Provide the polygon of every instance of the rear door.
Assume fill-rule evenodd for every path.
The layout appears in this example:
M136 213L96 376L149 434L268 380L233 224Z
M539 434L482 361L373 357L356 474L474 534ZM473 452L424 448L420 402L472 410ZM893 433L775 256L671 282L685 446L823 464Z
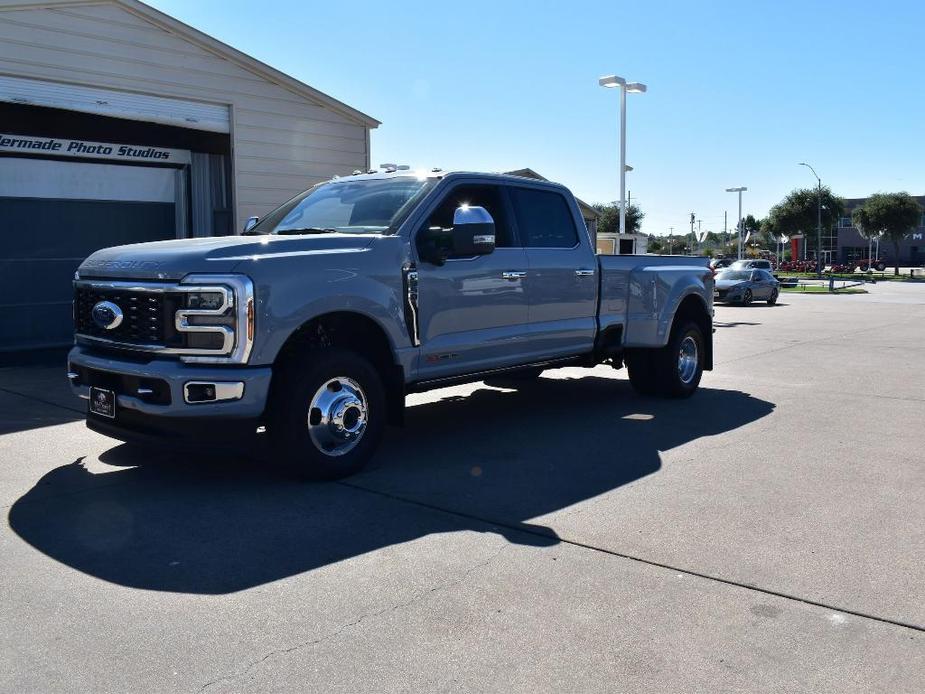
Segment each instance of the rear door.
M597 292L597 257L591 250L583 223L574 213L565 195L557 189L510 187L508 191L516 222L517 233L526 253L528 272L526 287L528 302L529 343L528 349L533 359L575 355L592 349L596 328Z
M524 362L525 336L528 310L525 283L528 269L526 255L515 236L506 199L498 185L458 183L445 193L417 233L431 226L452 227L454 211L462 204L485 207L496 223L496 248L491 254L469 257L450 257L442 267L423 262L418 263L418 302L421 344L417 380L425 380L480 371Z

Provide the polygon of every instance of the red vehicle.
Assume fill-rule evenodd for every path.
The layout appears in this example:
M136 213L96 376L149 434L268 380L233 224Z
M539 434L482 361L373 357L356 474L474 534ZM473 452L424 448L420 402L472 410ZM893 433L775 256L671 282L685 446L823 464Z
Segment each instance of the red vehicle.
M854 261L854 264L858 266L861 270L866 272L870 269L874 269L882 273L886 268L886 262L882 259L876 258L872 259L866 258L859 258Z

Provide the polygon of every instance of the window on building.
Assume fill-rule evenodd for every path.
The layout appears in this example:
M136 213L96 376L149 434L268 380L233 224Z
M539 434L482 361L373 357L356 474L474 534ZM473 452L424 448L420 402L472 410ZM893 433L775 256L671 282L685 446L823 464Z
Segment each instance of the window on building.
M852 221L850 216L844 216L839 218L839 228L849 228L853 226Z

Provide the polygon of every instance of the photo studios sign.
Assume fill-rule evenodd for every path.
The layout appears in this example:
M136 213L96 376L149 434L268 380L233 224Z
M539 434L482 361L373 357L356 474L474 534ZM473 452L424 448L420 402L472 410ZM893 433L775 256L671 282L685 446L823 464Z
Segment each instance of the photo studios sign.
M153 163L183 165L190 163L190 151L184 150L138 145L104 143L73 139L51 138L0 134L0 152L65 157L114 160L139 163Z

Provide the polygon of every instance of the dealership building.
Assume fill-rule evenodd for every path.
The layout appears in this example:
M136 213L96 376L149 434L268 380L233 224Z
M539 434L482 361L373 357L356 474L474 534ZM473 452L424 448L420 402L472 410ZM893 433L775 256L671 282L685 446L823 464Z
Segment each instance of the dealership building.
M0 0L0 214L5 232L0 257L0 352L64 345L71 341L71 279L80 260L101 247L154 240L232 234L252 215L261 215L316 182L370 166L370 132L378 121L136 0Z
M862 237L851 221L851 213L866 202L866 198L845 199L845 210L843 216L839 219L837 231L837 257L840 262L848 263L868 257L869 248L868 240ZM879 245L879 256L889 265L896 263L903 266L919 266L925 263L925 213L923 213L916 228L910 231L899 243L899 255L897 256L893 241L881 239ZM925 208L925 196L914 196L915 201Z

